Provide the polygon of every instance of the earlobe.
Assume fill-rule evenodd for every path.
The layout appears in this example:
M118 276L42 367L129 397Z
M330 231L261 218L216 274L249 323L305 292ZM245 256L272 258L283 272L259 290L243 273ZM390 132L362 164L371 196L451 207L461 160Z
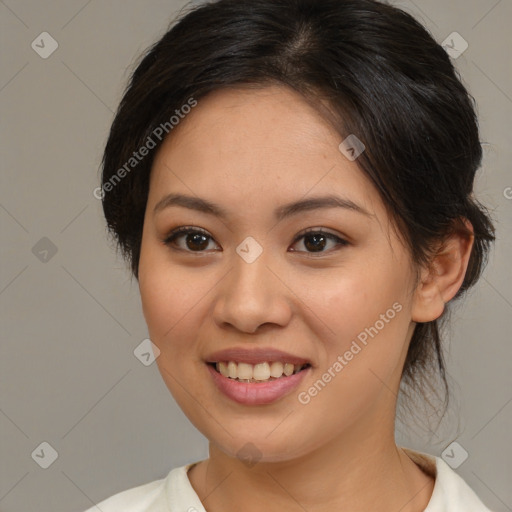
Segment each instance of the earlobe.
M474 241L473 228L470 222L464 219L463 224L467 230L460 229L455 231L445 239L436 252L428 267L423 268L414 296L412 312L412 320L419 323L432 321L440 317L444 310L445 304L453 298L463 283Z

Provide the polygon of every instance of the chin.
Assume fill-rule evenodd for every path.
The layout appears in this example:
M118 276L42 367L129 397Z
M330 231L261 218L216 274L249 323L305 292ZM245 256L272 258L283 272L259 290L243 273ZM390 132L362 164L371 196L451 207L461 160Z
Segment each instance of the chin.
M222 439L215 439L207 436L212 446L219 450L231 458L236 458L250 467L258 463L274 463L290 461L302 456L306 454L308 450L302 440L293 439L290 435L286 435L280 436L276 435L266 436L266 434L260 434L256 433L252 436L248 435L243 436L225 437Z

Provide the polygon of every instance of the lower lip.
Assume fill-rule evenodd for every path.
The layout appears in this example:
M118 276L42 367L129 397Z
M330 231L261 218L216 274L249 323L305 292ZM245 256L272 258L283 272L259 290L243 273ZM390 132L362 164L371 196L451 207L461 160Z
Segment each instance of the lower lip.
M293 389L297 387L311 367L302 370L297 373L290 376L285 376L269 382L249 383L241 382L225 377L214 369L211 365L207 365L209 371L217 388L229 398L238 403L246 405L260 405L273 403L290 393Z

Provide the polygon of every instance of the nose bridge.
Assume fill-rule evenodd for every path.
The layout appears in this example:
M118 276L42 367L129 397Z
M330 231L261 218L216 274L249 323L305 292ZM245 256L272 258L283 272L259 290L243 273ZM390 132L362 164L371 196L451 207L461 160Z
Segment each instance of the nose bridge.
M273 277L268 267L270 251L252 237L247 237L244 241L237 246L233 258L233 269L231 274L229 286L232 293L237 294L246 294L245 301L258 300L262 299L262 296L268 294L269 278Z
M286 321L289 310L287 306L285 297L280 297L284 289L279 285L279 281L271 270L270 251L266 249L252 237L248 237L237 247L232 259L232 267L221 288L221 296L216 308L215 314L217 322L228 323L248 332L253 332L262 324L271 322L281 324Z

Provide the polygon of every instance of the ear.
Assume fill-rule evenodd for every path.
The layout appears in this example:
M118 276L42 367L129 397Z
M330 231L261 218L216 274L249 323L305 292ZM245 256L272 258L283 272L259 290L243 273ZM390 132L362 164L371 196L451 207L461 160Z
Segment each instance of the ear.
M467 219L461 219L466 229L457 229L445 239L435 253L428 266L423 268L421 272L420 280L414 293L412 312L412 320L420 323L432 321L440 317L444 310L445 304L453 298L463 283L474 241L473 227Z

